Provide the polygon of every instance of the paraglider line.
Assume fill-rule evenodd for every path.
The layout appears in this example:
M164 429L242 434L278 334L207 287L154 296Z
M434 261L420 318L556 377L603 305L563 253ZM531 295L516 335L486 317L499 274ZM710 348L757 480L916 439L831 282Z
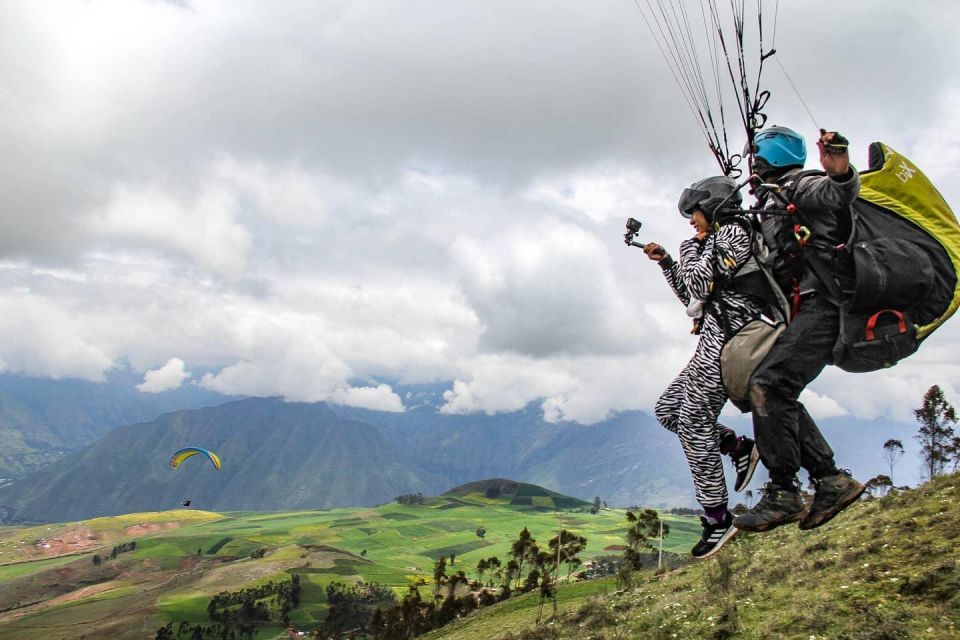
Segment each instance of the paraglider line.
M821 129L820 128L810 109L808 107L784 66L778 57L774 55L774 59L777 63L791 87L792 87L798 99L817 130Z

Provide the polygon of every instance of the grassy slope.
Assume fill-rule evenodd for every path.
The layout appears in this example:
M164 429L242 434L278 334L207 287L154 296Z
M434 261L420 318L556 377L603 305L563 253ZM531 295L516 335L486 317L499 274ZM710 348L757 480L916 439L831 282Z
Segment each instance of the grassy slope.
M807 533L790 526L764 534L741 534L716 557L658 577L638 574L630 587L599 583L595 594L578 585L560 591L565 611L535 628L536 608L520 608L520 600L491 608L430 635L430 639L458 640L520 638L614 639L619 638L772 638L871 640L925 638L960 638L960 474L954 474L913 490L856 505L822 528Z
M525 525L542 544L562 526L587 537L590 543L582 558L618 553L605 548L623 543L623 510L605 510L598 514L556 512L512 506L474 495L454 498L442 497L428 500L426 505L389 504L373 509L340 509L300 512L219 514L184 510L123 516L29 528L0 528L0 588L0 610L27 603L43 603L0 613L0 636L7 640L34 638L42 631L54 631L57 638L138 638L168 621L206 621L206 605L212 595L299 573L303 587L303 605L294 612L293 623L303 628L317 627L325 615L324 590L329 582L362 579L386 584L401 591L420 577L430 581L434 559L456 553L454 569L474 577L477 560L495 555L505 560L510 544ZM70 540L79 532L82 540L95 535L97 543L67 556L23 562L24 558L38 554L38 541L54 539ZM670 519L674 533L666 540L665 549L684 553L697 533L692 519ZM112 546L150 528L155 530L138 536L136 549L94 568L92 554L108 555ZM600 583L588 583L568 595L572 596L607 588ZM270 638L281 629L268 625L259 637ZM262 559L249 559L249 554L260 547L267 551ZM511 604L522 612L529 603L526 598ZM485 538L476 537L475 530L482 525L486 530Z

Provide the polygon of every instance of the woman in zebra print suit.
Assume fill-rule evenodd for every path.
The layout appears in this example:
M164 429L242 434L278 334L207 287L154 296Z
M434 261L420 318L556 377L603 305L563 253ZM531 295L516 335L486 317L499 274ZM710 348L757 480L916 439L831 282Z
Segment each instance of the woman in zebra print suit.
M706 514L701 518L704 530L702 539L691 552L698 558L711 556L736 533L729 508L721 454L730 455L737 471L736 490L745 489L760 458L753 441L716 422L728 396L720 374L720 352L727 339L760 314L762 305L752 296L726 289L717 297L718 282L731 277L751 257L751 235L739 224L712 225L714 213L720 206L735 207L741 203L741 197L734 181L725 177L713 177L701 181L684 191L679 208L695 229L695 235L681 244L679 262L674 261L661 246L653 243L644 246L645 254L660 265L668 283L694 320L694 333L700 333L694 356L662 394L655 407L656 417L663 426L678 435L692 473L696 495Z

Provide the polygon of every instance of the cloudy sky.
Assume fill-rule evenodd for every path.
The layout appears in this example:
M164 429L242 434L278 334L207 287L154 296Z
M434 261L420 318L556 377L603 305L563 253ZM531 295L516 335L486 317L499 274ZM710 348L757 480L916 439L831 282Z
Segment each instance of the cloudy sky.
M646 409L694 350L687 319L654 265L621 242L627 215L644 221L642 237L674 248L691 232L674 208L681 188L715 171L712 157L633 0L412 0L301 1L2 0L0 15L0 370L34 376L99 380L115 366L142 372L144 394L196 383L224 392L404 410L397 384L431 382L448 384L445 412L505 411L539 401L547 418L594 422L617 410ZM865 164L866 144L879 138L910 157L932 178L952 205L960 206L960 46L960 5L952 1L862 1L785 3L777 11L776 54L819 126L840 130L853 141L855 163ZM950 400L960 401L960 321L954 319L927 341L920 353L890 371L856 376L828 369L806 396L816 414L907 419L929 384L941 384ZM817 129L778 65L767 64L770 122L800 128L813 142ZM730 134L741 147L744 134L731 124Z

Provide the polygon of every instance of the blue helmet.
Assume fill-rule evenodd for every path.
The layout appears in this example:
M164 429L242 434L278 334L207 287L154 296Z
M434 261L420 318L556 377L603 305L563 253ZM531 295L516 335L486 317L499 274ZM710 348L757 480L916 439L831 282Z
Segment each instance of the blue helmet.
M806 146L803 137L789 128L777 126L773 126L756 132L754 139L754 157L763 164L773 169L779 169L789 167L802 167L806 160Z

